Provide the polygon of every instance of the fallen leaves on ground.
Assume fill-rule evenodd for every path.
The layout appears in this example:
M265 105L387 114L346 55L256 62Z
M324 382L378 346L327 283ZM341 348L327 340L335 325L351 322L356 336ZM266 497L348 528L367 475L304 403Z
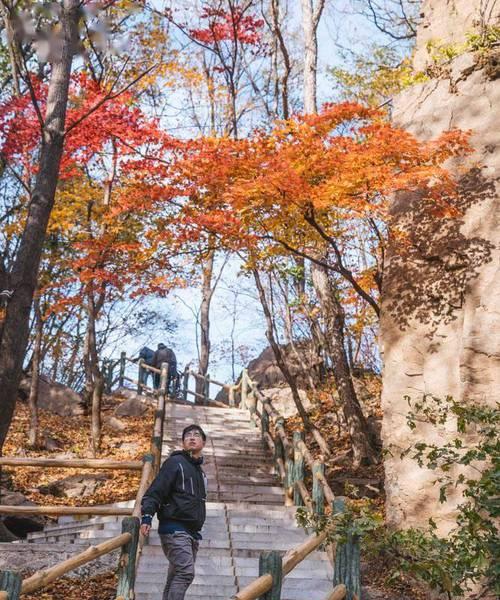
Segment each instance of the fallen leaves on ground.
M41 505L88 506L113 503L134 498L139 484L140 471L120 470L104 470L94 471L90 469L31 467L5 467L2 474L9 479L8 488L23 493L29 500ZM27 433L29 425L29 410L26 404L18 402L4 449L4 456L42 457L51 458L66 454L73 458L88 458L92 457L89 445L90 435L90 416L63 417L41 410L39 416L40 430L58 442L59 449L52 451L45 449L31 449L27 447ZM119 460L141 460L144 455L149 452L154 420L154 407L148 406L147 411L140 417L119 417L125 425L124 431L116 431L103 422L101 451L98 457ZM63 493L57 493L57 482L72 476L83 476L97 474L98 482L94 493L84 496L69 497ZM102 418L112 414L120 400L113 397L106 397L103 404Z
M23 595L23 600L114 600L116 596L117 577L114 572L109 572L91 577L82 579L64 577L59 579L52 584L36 592L27 595Z

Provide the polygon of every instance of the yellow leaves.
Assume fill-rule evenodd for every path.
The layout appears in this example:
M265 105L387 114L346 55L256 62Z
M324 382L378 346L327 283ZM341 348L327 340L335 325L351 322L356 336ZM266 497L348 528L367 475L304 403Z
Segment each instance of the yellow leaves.
M89 204L92 204L93 212L98 211L99 196L102 196L102 191L92 185L87 178L82 177L74 180L61 182L58 188L54 208L51 214L48 230L49 234L60 232L67 233L77 228L79 224L83 224L88 219Z
M59 578L53 583L36 592L23 596L23 600L65 600L78 598L78 600L114 600L116 596L117 578L116 571L104 573L90 577L87 576L82 578L70 577Z

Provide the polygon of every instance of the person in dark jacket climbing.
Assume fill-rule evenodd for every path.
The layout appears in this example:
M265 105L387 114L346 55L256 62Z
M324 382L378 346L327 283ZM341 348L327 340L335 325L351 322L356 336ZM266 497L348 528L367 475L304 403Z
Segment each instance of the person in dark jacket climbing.
M140 350L138 358L134 360L138 361L139 359L143 359L144 363L150 366L154 366L153 361L155 353L154 350L150 349L149 347L145 346ZM151 373L146 369L139 367L139 376L138 378L141 384L145 386L147 385L148 377Z
M167 390L170 390L171 382L174 381L177 374L177 361L176 356L172 349L167 347L164 343L159 343L152 359L152 366L160 370L162 363L168 363L168 373ZM154 376L154 388L158 390L160 383L160 375L155 373Z
M149 534L153 517L157 513L159 521L158 530L163 550L169 562L168 574L163 594L163 600L184 600L186 592L194 578L195 571L194 566L201 536L201 531L206 515L205 505L207 492L207 479L202 469L203 459L202 453L206 440L206 435L200 426L193 424L186 427L182 433L183 450L173 452L163 464L157 476L143 496L141 507L142 518L141 523L141 533L146 536Z

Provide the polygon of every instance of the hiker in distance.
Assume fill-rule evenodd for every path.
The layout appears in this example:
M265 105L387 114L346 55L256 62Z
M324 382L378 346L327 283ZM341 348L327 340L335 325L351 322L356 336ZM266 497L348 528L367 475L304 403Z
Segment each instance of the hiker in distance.
M149 347L145 346L140 351L137 359L133 360L137 362L141 359L143 359L144 363L149 366L154 366L153 361L155 353L154 350L150 349ZM147 370L141 367L139 369L139 375L138 379L142 385L147 386L147 383L149 375L153 376L154 375Z
M168 373L167 390L170 390L171 385L175 380L177 373L177 360L174 351L163 343L159 343L152 359L152 366L160 370L162 363L168 363ZM159 389L160 381L160 374L156 373L154 375L154 389Z
M153 517L157 513L159 521L158 530L163 551L169 562L168 573L162 600L184 600L186 592L195 577L195 562L201 536L200 531L205 521L206 513L207 478L201 467L203 460L202 452L206 441L206 435L200 426L193 424L186 427L182 433L182 442L183 450L173 452L163 464L158 474L143 497L141 507L142 518L141 523L141 532L145 537L149 534Z

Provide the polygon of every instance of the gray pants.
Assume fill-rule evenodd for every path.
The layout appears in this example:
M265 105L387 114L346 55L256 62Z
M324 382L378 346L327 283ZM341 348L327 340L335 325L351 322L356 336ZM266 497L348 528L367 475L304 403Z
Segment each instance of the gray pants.
M195 571L194 567L199 544L192 536L185 532L180 531L172 534L160 534L160 537L163 551L169 562L168 574L166 583L163 594L163 600L184 600L186 592L188 588L194 579Z

